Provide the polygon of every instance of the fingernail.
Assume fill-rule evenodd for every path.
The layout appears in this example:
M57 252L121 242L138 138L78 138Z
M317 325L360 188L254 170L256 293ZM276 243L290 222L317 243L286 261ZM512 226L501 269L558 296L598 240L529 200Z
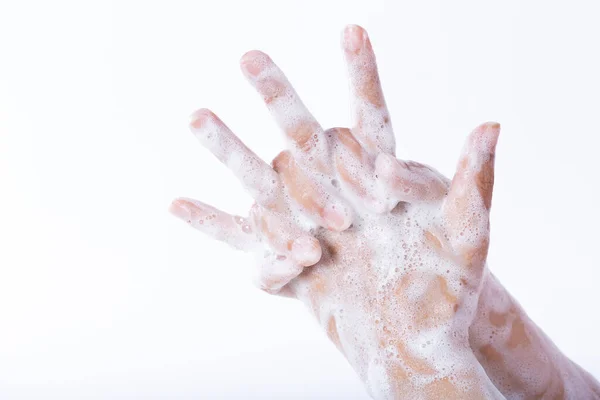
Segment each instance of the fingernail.
M256 50L251 50L244 54L241 59L240 63L242 70L246 76L254 78L260 74L265 68L268 60L268 56L260 51Z
M492 130L493 128L493 134L492 134L490 139L491 149L492 152L495 152L495 148L496 148L500 132L500 124L498 123L494 123L491 127Z
M188 204L184 200L178 199L172 202L169 208L169 212L178 218L189 222L191 215L191 210Z
M351 52L356 54L360 51L363 46L365 39L365 31L360 27L356 25L351 25L346 28L344 38L344 44L347 50Z
M210 110L202 108L196 111L191 114L189 118L189 124L191 128L196 130L201 129L205 125L206 121L214 115Z
M489 122L485 124L492 129L499 130L500 128L500 124L496 122Z
M489 152L494 153L498 141L500 130L500 124L496 122L487 122L481 126L481 134L483 139L482 144Z

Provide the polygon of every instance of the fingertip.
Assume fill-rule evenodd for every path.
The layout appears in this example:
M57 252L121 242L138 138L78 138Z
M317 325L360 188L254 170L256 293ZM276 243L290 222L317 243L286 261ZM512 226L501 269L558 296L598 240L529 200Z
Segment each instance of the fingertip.
M495 122L491 122L489 123L488 124L488 130L490 133L489 138L490 136L491 148L494 152L495 150L500 133L501 129L501 125L499 123Z
M331 204L322 209L322 217L326 225L325 228L340 232L345 230L349 228L352 224L353 220L352 215L350 211L347 207L337 206Z
M342 45L344 49L348 52L356 54L361 50L368 38L368 36L364 28L358 25L352 24L348 24L345 28L343 32L342 39Z
M271 164L276 173L285 173L287 167L292 159L291 153L289 150L285 150L281 152L272 160Z
M189 222L191 215L191 210L190 205L188 200L181 198L179 198L172 201L168 209L171 214L178 218Z
M215 114L211 110L204 108L194 111L189 117L189 126L192 131L198 130L202 128L210 120L216 120L217 118Z
M490 122L486 122L485 125L491 129L499 131L501 127L500 123L491 121Z
M500 131L501 126L498 122L488 121L477 126L473 132L475 134L486 135L498 135Z
M498 140L501 128L501 126L498 122L490 121L484 123L480 125L474 130L473 134L473 138L474 144L479 144L480 150L486 152L493 154L495 150Z
M271 61L270 57L262 51L256 50L250 50L243 55L240 60L240 66L244 75L250 78L256 78L261 72L265 70L267 66Z
M294 240L291 251L292 251L292 256L296 262L304 267L312 266L318 262L322 255L322 250L319 241L315 238L311 236L303 236Z

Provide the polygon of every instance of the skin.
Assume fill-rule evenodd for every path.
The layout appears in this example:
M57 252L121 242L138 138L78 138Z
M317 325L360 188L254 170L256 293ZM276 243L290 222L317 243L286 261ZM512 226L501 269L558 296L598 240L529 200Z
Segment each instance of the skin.
M351 25L344 30L342 42L348 66L353 112L352 128L323 129L305 107L281 71L264 52L250 51L241 58L242 71L261 96L289 141L289 149L279 154L269 166L253 153L211 111L203 109L192 114L190 128L200 141L229 167L256 201L247 217L232 216L193 199L176 199L170 211L196 228L239 249L256 253L258 261L256 284L266 292L297 298L312 312L328 336L353 367L374 399L470 399L493 398L527 399L600 398L600 384L564 356L535 325L488 270L486 262L489 240L489 218L493 190L495 149L500 130L498 123L488 122L476 127L467 139L452 181L425 164L395 159L395 137L379 80L372 46L364 29Z

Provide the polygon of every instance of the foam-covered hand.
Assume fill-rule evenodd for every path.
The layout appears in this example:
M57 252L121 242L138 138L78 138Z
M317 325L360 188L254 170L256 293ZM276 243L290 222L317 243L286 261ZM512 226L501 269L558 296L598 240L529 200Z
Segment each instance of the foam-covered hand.
M236 247L257 252L260 262L258 283L264 290L296 297L308 305L338 348L343 352L375 398L502 398L474 357L468 342L468 329L474 316L486 270L495 147L500 129L497 123L483 123L469 135L452 182L424 164L397 160L394 155L394 135L379 81L374 55L365 30L353 25L344 31L343 45L349 68L354 120L353 129L338 128L323 130L298 97L288 81L268 56L255 50L242 57L242 70L261 95L290 142L290 150L280 153L270 167L247 148L211 111L201 110L192 115L191 128L201 142L234 172L256 201L247 218L232 216L195 200L177 199L170 210L197 228Z

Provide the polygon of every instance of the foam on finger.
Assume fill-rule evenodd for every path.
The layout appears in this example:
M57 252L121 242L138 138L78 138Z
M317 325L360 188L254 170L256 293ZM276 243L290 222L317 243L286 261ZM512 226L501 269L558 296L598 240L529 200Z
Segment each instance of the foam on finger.
M247 147L217 116L207 109L200 109L192 114L190 118L190 129L202 144L209 150L223 163L227 166L242 183L244 187L255 200L266 207L275 208L279 206L280 182L276 172Z
M180 198L173 201L169 209L172 214L199 230L217 240L225 242L235 248L246 251L255 250L260 242L250 221L243 217L231 215L197 200L186 198Z
M448 183L438 172L433 170L428 166L410 161L402 161L389 154L384 153L380 153L375 162L375 169L378 182L387 195L389 200L388 206L395 206L399 201L410 202L429 202L441 200L446 195L448 188Z
M273 166L281 178L285 188L287 196L292 200L294 205L307 217L319 225L326 228L337 231L342 231L348 228L352 224L353 212L351 208L341 199L329 192L321 182L313 176L309 175L295 160L290 152L281 152L273 161Z
M351 102L353 110L353 131L367 150L374 154L381 152L395 154L395 139L392 128L391 121L385 102L376 63L375 56L368 35L362 27L355 25L350 25L343 31L342 44L347 61L351 95Z
M352 134L349 129L343 128L334 128L325 132L330 141L333 155L336 175L343 187L344 197L350 201L355 208L365 207L370 210L379 213L390 210L386 209L383 200L376 190L377 181L376 180L373 160L373 156L367 153Z
M458 165L447 196L443 205L443 211L449 231L456 233L452 237L454 245L470 253L477 253L479 249L487 248L486 238L489 233L489 216L494 178L494 167L495 149L500 131L500 124L493 122L489 122L480 125L472 131L465 143Z
M254 279L254 284L262 290L270 294L278 294L282 288L303 271L303 267L287 256L277 254L270 252L266 252L262 254L257 254L257 268Z
M319 242L316 238L306 235L298 238L293 241L291 251L292 258L296 263L305 267L311 266L317 263L320 259L322 255L322 250Z
M308 110L286 77L268 55L256 50L245 53L240 62L243 73L261 95L272 115L291 143L292 147L299 157L314 158L321 160L327 159L327 149L326 142L323 138L323 130L320 125ZM323 168L328 167L322 163Z

